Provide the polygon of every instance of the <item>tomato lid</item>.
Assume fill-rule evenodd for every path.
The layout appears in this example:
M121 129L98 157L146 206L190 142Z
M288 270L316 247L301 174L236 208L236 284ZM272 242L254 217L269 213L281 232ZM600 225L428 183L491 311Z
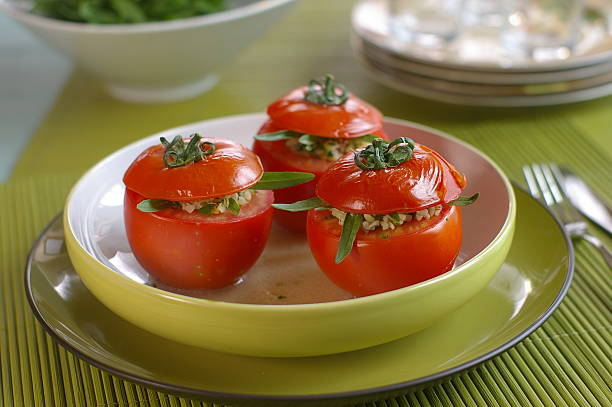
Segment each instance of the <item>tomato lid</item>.
M410 159L395 167L373 170L363 170L356 165L354 153L346 154L337 161L322 175L316 187L317 196L335 208L346 212L376 214L399 212L410 213L433 206L447 203L458 198L466 183L465 177L435 151L423 145L416 144Z
M305 97L308 87L300 87L288 93L268 106L267 112L271 120L277 128L323 137L336 138L353 138L376 132L383 127L383 116L376 108L349 93L348 99L342 105L321 105L306 101Z
M149 147L137 157L124 174L123 181L127 188L149 199L159 199L175 201L196 201L229 195L246 189L257 183L263 175L263 168L259 159L254 153L238 143L224 139L203 138L200 143L213 142L216 148L213 153L205 156L199 161L193 162L183 166L168 168L164 163L165 147L160 144Z

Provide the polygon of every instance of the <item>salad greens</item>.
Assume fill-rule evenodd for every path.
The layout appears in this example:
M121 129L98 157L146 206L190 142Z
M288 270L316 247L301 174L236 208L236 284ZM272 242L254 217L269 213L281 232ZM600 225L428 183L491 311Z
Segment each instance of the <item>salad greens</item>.
M34 0L34 6L32 10L34 13L57 19L78 22L98 24L115 24L138 23L172 20L197 16L221 11L225 9L225 0Z

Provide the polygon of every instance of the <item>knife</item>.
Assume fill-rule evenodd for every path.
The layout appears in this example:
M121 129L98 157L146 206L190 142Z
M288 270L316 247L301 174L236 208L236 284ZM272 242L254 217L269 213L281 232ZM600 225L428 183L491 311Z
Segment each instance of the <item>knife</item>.
M610 209L599 196L597 196L587 184L578 176L570 170L564 167L559 166L559 181L570 203L578 209L581 213L610 234L612 236L612 217Z

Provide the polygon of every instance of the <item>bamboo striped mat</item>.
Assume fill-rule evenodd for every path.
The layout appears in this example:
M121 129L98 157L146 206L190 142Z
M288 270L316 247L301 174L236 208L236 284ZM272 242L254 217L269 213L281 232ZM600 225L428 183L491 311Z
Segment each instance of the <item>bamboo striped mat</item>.
M517 346L490 361L423 390L368 405L379 407L426 406L612 406L611 379L610 375L611 285L610 273L597 253L589 246L579 242L576 248L576 272L570 291L559 308L545 324ZM24 296L23 273L28 250L41 229L62 207L65 197L78 174L20 176L0 189L0 291L2 295L2 312L0 317L1 379L1 404L8 406L211 406L203 402L197 402L150 390L114 377L80 360L56 344L41 328L31 313ZM585 139L570 123L557 120L541 120L536 123L497 122L455 129L455 134L489 154L515 180L520 179L520 167L524 162L557 161L575 168L607 199L612 199L612 181L609 177L609 158Z

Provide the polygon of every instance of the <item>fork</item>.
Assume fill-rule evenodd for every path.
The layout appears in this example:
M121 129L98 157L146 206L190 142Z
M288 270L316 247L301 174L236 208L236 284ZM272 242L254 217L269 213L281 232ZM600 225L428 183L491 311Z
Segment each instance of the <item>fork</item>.
M577 239L581 239L593 245L602 255L607 263L609 268L612 269L612 252L596 237L588 233L587 228L587 223L580 213L568 201L563 190L560 186L561 172L556 164L531 164L522 167L524 176L532 196L544 203L561 223L568 234L573 240Z

